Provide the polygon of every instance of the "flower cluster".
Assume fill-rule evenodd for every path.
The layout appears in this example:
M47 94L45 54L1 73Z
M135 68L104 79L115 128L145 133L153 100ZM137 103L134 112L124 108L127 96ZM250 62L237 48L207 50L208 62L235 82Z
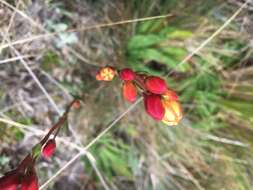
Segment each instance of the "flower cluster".
M168 88L166 82L161 78L157 76L150 76L144 73L136 72L129 68L126 68L118 71L111 67L105 67L100 69L97 75L96 74L96 79L102 81L109 81L113 80L115 76L119 76L119 78L123 81L122 92L123 96L125 100L132 103L136 101L139 91L143 95L144 99L144 104L146 112L150 115L153 119L161 121L169 125L177 125L182 118L182 109L177 96L176 92Z
M73 100L69 105L63 115L56 124L51 127L49 131L38 144L33 147L31 153L28 154L20 163L15 169L11 171L6 173L4 176L0 177L0 190L37 190L39 189L38 180L37 173L36 175L35 165L37 158L41 155L45 158L50 158L53 154L55 151L56 147L56 143L55 139L60 129L63 125L66 120L71 107L73 106L74 108L79 109L80 107L80 101L78 100ZM53 138L50 138L51 135L53 135Z

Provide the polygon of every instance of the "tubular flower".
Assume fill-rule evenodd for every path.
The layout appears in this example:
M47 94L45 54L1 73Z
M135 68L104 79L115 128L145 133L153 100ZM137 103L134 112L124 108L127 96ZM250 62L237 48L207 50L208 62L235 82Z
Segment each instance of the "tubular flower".
M37 190L39 189L38 180L35 169L33 168L32 170L27 172L27 174L23 177L21 185L21 190Z
M175 100L169 100L163 99L162 102L163 106L165 109L165 113L163 119L162 117L162 122L163 122L168 125L172 125L173 126L178 125L179 122L182 118L182 110L181 106L179 102Z
M160 77L152 76L150 77L148 77L145 81L145 85L146 89L152 93L157 94L161 94L165 93L167 89L166 82L162 79Z
M135 79L135 74L133 70L128 68L124 69L123 68L120 72L120 79L124 81L131 81Z
M163 119L165 114L165 110L163 105L162 103L161 96L159 95L152 94L150 95L145 95L144 98L144 103L146 111L150 116L156 120L161 120Z
M16 170L12 170L14 171L11 171L6 174L2 177L0 179L0 189L3 190L17 190L19 183L19 178L18 174Z
M45 145L42 150L42 155L46 158L48 158L52 156L55 151L56 147L56 144L55 139L50 139Z
M114 77L116 74L116 70L111 67L105 67L101 69L100 69L96 76L96 80L103 81L112 81Z
M137 95L137 91L136 87L133 82L129 81L125 81L123 84L123 89L122 87L123 95L124 99L130 102L134 102L136 99Z

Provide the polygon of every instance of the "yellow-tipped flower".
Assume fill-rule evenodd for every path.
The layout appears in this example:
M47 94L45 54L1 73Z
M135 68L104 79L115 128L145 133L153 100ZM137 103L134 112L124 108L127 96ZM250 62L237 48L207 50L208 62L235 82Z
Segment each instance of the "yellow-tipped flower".
M162 120L165 124L173 126L178 125L178 124L182 118L182 109L180 103L178 101L174 100L163 99L162 102L163 105L165 109L165 113L163 118Z
M116 74L116 70L111 67L105 67L101 69L100 69L96 76L96 80L103 81L112 81L114 77Z

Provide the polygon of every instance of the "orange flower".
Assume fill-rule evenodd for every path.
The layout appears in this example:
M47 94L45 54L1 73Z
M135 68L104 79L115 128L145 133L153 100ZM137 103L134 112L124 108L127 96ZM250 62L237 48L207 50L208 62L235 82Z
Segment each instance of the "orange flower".
M105 67L101 69L100 69L96 76L96 80L103 81L112 81L114 77L116 74L116 70L111 67Z
M178 125L179 122L182 118L182 109L180 103L178 101L174 100L163 99L162 102L164 109L165 107L165 112L164 116L162 120L165 124L175 126L173 125Z
M165 93L162 95L164 99L172 101L176 100L174 101L178 101L178 97L176 93L177 92L175 92L171 90L167 89Z

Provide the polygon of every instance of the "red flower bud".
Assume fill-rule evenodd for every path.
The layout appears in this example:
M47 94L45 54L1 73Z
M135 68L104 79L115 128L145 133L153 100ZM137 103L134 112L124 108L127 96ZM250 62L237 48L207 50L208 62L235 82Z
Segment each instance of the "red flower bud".
M123 68L120 72L120 79L126 81L131 81L135 79L135 74L133 70L128 68L124 69Z
M81 105L81 104L80 100L75 100L74 104L73 102L73 107L76 109L80 109Z
M132 83L134 82L128 81L127 81L123 83L123 95L124 99L130 102L134 102L136 99L137 95L137 91L136 86Z
M146 111L150 116L156 120L162 120L164 116L165 112L165 110L162 103L160 95L150 94L152 95L145 95L144 98L144 103Z
M150 77L148 77L145 81L145 86L147 90L155 94L161 94L165 93L167 89L166 82L162 79L160 77L152 76Z
M12 171L7 173L7 174L0 178L0 189L3 190L17 190L19 184L19 180L17 171L15 170Z
M28 172L24 177L22 180L21 186L21 190L37 190L39 189L38 180L36 173L34 168L33 167L32 171L28 171Z
M56 144L55 139L50 139L45 145L42 150L42 153L45 158L47 158L51 157L55 150L56 146Z

